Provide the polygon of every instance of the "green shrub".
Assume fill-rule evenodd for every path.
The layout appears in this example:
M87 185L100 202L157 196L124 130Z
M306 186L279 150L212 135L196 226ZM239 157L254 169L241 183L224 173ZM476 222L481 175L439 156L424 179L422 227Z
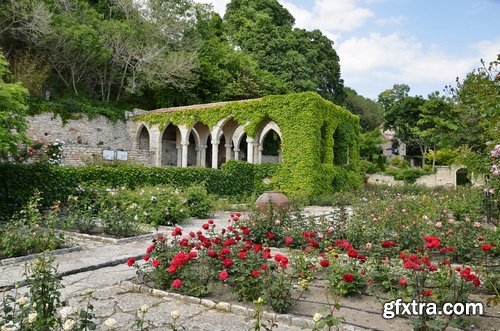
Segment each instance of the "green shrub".
M430 172L420 168L404 168L400 169L396 168L389 168L386 170L386 174L394 177L394 179L399 180L404 180L406 183L411 184L415 183L416 179L424 175L426 175L430 173Z
M210 197L207 192L206 188L202 186L198 185L194 185L187 188L183 190L182 195L186 201L185 204L187 205L189 216L194 217L202 218L207 216L211 211L213 207L213 204Z
M360 163L360 170L362 174L372 174L377 172L380 171L379 167L375 164L374 163L367 160L361 160Z
M394 167L398 168L403 169L409 168L409 162L400 157L393 157L389 160L389 164Z
M53 250L61 247L64 243L63 235L55 230L57 218L57 209L53 210L46 215L42 215L39 208L41 203L40 193L36 192L29 200L26 206L17 214L13 217L11 221L0 228L0 258L7 257L12 257L42 252L46 250Z

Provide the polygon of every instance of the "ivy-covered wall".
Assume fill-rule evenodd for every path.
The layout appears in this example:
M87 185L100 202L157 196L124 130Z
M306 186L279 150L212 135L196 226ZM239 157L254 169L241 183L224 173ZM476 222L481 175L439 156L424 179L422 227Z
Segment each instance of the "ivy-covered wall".
M194 126L198 121L212 128L220 121L231 116L241 125L246 124L245 131L251 137L255 137L260 124L269 119L278 124L282 134L281 150L283 163L273 180L276 187L290 195L298 195L313 196L346 189L360 185L361 180L357 170L359 162L359 135L360 131L359 118L345 109L330 102L313 92L307 92L280 96L269 96L253 100L232 102L204 108L165 112L153 112L138 116L132 119L146 123L148 127L157 126L164 129L168 124Z

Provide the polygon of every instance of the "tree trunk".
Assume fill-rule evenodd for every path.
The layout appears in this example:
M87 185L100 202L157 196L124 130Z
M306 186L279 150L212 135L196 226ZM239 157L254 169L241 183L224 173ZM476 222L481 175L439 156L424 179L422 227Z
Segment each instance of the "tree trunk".
M436 145L434 145L433 148L433 157L432 170L434 173L436 160L437 150Z

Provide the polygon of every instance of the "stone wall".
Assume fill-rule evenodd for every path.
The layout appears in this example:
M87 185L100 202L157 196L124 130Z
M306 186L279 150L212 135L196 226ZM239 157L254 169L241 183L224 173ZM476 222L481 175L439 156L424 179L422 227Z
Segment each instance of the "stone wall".
M131 137L128 132L127 123L120 121L114 123L102 116L97 116L93 119L89 119L84 116L80 119L76 120L70 120L63 125L61 118L51 113L47 112L34 116L27 117L28 128L27 132L29 137L33 140L39 140L45 143L50 143L58 139L62 140L67 145L79 145L91 147L99 147L107 149L131 149L133 145Z
M103 150L112 151L115 161L117 158L117 151L122 151L127 152L127 161L135 163L154 164L155 156L155 152L138 148L137 143L134 143L134 136L137 130L137 123L130 121L119 121L115 123L102 116L97 116L89 120L86 116L76 120L70 120L64 125L61 118L51 113L43 113L38 115L27 117L27 134L34 141L39 141L46 145L53 142L57 139L62 140L64 144L61 163L64 165L82 165L91 160L95 161L103 159Z
M456 172L464 167L463 166L436 166L436 172L428 175L421 176L416 180L415 184L430 187L446 186L451 187L457 187ZM390 186L397 185L403 185L404 181L400 180L396 180L391 176L377 173L369 176L367 182L370 184L385 184ZM472 185L477 186L482 185L483 181L482 178L472 178Z

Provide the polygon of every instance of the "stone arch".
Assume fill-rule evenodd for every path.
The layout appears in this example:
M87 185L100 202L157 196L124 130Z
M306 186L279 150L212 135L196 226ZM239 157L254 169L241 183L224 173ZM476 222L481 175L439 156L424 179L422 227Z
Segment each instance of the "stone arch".
M211 131L210 133L212 140L212 167L217 168L223 163L233 159L233 145L232 143L235 130L240 126L235 120L233 116L229 116L217 123ZM220 144L222 140L224 143Z
M161 153L160 158L161 162L161 166L181 166L181 147L182 137L180 129L176 125L170 124L165 127L165 128L160 136L161 138Z
M150 150L150 135L149 131L145 125L141 124L138 129L136 138L137 144L138 149L143 150Z
M255 163L259 164L264 162L265 163L281 163L281 148L282 134L280 129L276 122L275 122L269 118L263 120L256 131L254 155L255 155ZM271 144L270 137L276 138L276 143L279 137L279 143L276 149L277 153L273 153L271 154L264 152L264 145ZM278 137L274 137L275 134ZM271 136L268 134L272 133Z
M462 186L466 185L471 184L471 182L468 176L468 171L466 168L462 167L463 168L458 168L455 172L455 185L458 186Z
M194 133L197 140L196 155L196 166L206 167L207 165L211 165L211 142L210 131L209 126L201 122L197 122L193 125L192 130ZM210 153L209 157L208 159L207 153ZM209 161L207 163L207 158Z
M244 129L245 126L239 126L234 132L232 141L233 143L234 159L236 160L240 160L247 161L248 144L247 143L247 135Z
M186 166L199 166L200 148L199 150L200 142L200 138L198 133L195 128L191 128L188 132L188 140L187 151Z

